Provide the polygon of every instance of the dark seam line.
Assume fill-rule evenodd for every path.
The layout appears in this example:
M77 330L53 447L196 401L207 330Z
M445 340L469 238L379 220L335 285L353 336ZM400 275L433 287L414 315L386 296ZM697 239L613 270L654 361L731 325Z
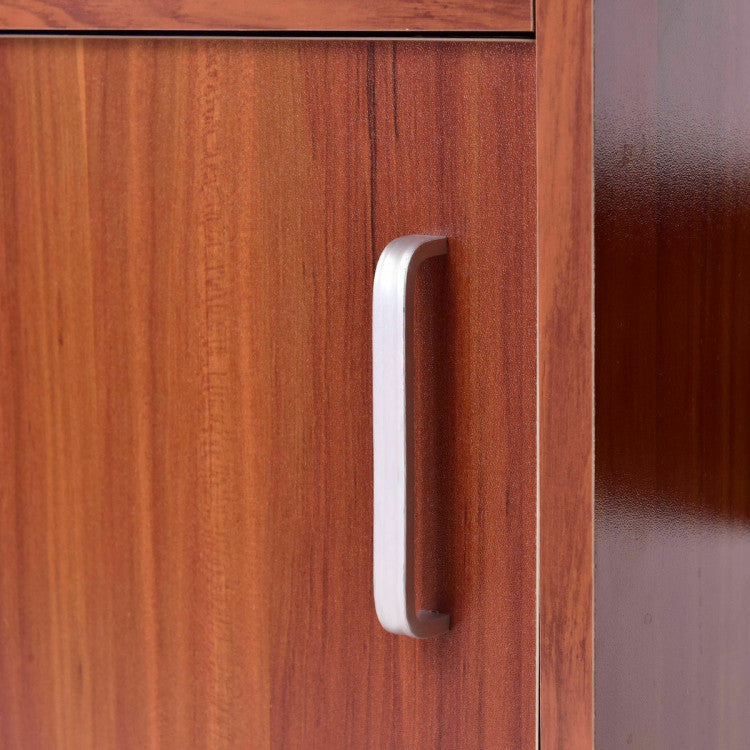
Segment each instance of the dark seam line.
M296 39L362 40L383 39L444 40L488 40L507 41L518 40L531 41L535 39L535 31L509 33L486 31L455 31L433 32L391 31L300 31L271 30L267 31L222 30L136 30L44 29L40 30L26 29L0 29L0 37L12 36L25 37L97 37L186 38Z

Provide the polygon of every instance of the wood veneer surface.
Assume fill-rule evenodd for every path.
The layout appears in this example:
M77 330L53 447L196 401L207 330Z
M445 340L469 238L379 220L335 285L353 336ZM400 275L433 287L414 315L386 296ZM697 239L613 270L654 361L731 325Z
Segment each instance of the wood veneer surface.
M746 645L750 612L750 164L747 153L750 134L750 6L744 2L713 4L648 0L635 10L613 0L597 0L596 31L596 528L596 734L598 747L745 748L750 736L750 652Z
M533 45L66 39L4 41L0 50L0 189L4 208L0 229L0 476L0 745L6 748L219 747L467 747L535 747L536 728L535 197L534 54ZM371 584L371 441L370 311L373 271L378 252L390 239L412 231L450 235L450 254L421 275L417 305L417 409L420 603L452 613L453 629L444 637L422 643L386 634L375 620Z
M527 32L533 30L533 0L494 0L490 3L479 0L369 0L363 3L352 0L267 0L263 3L228 0L219 3L206 0L187 0L164 2L153 0L134 0L124 3L113 0L0 0L0 28L12 30L109 30L124 31L155 30L178 31L202 30L372 31L474 31Z
M542 748L587 748L593 745L593 606L593 362L593 143L592 0L540 1L538 5L538 74L539 394L540 592L540 731Z

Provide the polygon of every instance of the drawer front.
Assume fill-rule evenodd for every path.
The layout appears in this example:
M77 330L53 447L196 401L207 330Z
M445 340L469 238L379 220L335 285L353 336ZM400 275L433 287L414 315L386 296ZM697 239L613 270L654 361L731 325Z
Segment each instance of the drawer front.
M3 747L281 747L304 748L464 747L533 747L536 735L536 306L534 45L473 43L32 39L5 41L0 50L0 179L5 209L0 220L3 281L0 290L0 464L3 486L0 510L0 737ZM452 613L451 632L424 642L390 635L376 621L372 588L372 431L370 313L375 262L389 240L408 233L448 235L450 252L423 265L415 300L416 587L419 606Z
M491 4L480 0L371 0L365 3L354 0L268 0L261 3L242 0L223 0L219 3L206 0L182 0L178 3L166 3L153 0L132 0L126 4L115 0L40 0L31 4L28 0L0 0L0 29L21 30L48 30L52 29L133 31L154 30L181 32L199 30L216 32L227 31L243 31L406 32L450 33L461 32L526 33L534 30L533 0L494 0Z

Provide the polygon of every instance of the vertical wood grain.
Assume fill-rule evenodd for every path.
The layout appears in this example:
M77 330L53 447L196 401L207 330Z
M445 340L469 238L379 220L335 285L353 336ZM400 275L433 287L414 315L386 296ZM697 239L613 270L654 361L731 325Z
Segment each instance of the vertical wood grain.
M593 746L593 604L593 473L594 453L593 430L593 283L593 35L592 0L539 0L537 7L538 176L539 452L540 727L542 748L585 748Z
M205 747L466 747L534 747L536 698L535 263L534 49L532 45L134 40L13 40L0 47L0 188L3 198L0 295L2 468L0 577L0 743L8 748ZM416 231L450 235L450 256L421 275L417 302L419 599L452 612L455 626L447 637L419 643L385 634L375 620L371 586L370 306L373 271L378 252L392 237Z

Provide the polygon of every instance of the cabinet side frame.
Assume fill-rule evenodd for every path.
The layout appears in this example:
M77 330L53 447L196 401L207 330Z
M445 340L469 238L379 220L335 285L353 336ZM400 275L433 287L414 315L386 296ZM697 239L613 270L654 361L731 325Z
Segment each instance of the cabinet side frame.
M538 285L538 331L539 653L539 724L540 748L593 748L594 728L593 576L594 352L593 317L594 283L593 240L593 0L537 0Z

